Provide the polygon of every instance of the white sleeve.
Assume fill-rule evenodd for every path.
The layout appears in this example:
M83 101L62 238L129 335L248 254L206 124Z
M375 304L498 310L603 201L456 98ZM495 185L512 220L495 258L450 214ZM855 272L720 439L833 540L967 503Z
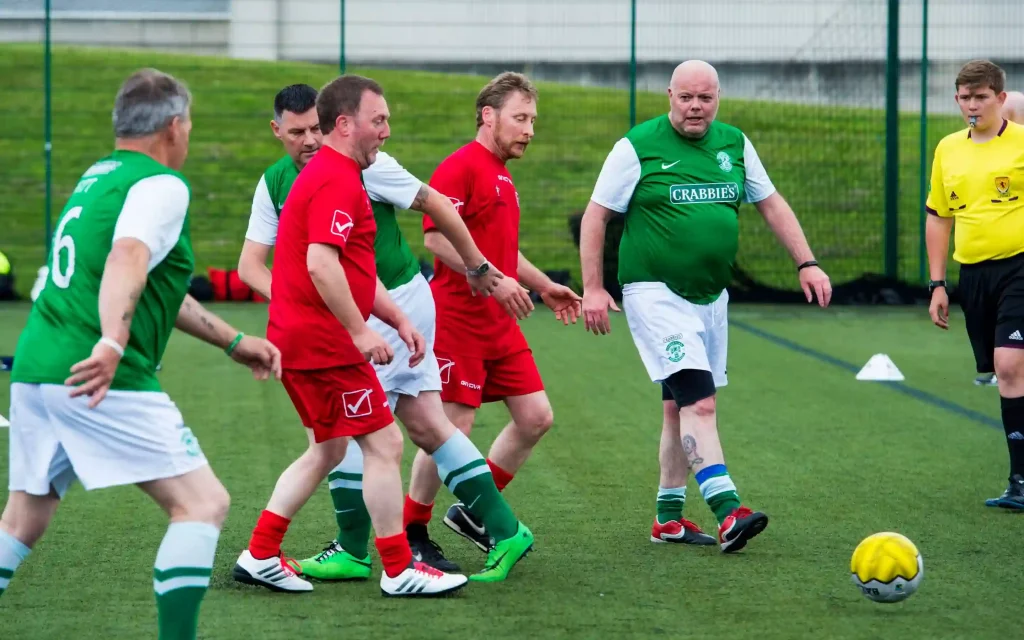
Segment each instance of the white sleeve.
M744 162L746 174L745 185L745 201L749 203L757 203L772 195L776 190L750 140L744 134Z
M408 209L416 197L423 183L398 163L393 157L383 152L379 152L375 162L362 173L365 188L371 200L390 203L401 209Z
M600 205L617 212L622 213L626 212L635 189L640 179L641 169L640 161L633 146L626 138L622 138L615 144L605 160L594 189L591 200Z
M264 174L260 180L254 193L249 222L245 238L258 243L270 246L275 245L279 221L276 209L269 193Z
M141 241L149 248L151 255L148 266L150 271L164 260L178 242L189 205L189 189L179 177L169 174L162 174L142 179L135 183L129 190L115 226L112 242L125 238L133 238Z

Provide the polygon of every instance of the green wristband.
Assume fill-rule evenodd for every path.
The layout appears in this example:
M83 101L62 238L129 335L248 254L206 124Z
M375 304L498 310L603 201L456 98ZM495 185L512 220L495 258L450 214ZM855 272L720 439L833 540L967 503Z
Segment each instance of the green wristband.
M224 353L230 356L234 350L239 343L243 338L245 334L243 332L239 332L229 346L225 348Z

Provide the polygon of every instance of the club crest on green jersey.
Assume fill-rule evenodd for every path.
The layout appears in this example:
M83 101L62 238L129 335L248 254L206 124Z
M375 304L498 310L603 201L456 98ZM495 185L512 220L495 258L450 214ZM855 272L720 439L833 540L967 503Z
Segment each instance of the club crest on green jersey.
M670 201L673 204L731 203L739 200L740 194L739 186L734 183L707 183L703 184L671 185L669 189Z
M716 159L718 163L721 170L725 172L731 172L733 167L731 157L724 151L722 151L717 154Z

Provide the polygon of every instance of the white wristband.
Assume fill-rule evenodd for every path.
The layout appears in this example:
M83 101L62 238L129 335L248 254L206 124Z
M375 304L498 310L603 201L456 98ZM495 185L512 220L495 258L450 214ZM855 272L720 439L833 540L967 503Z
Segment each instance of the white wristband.
M99 339L98 343L103 344L109 347L119 354L120 358L124 356L124 348L116 341L108 337L104 336Z

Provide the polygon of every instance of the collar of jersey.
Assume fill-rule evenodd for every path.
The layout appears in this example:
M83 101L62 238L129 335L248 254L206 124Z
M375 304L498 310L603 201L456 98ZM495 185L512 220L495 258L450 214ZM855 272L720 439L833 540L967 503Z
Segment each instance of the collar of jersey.
M335 159L334 161L345 165L361 175L361 169L356 161L328 145L324 144L320 150L322 152L326 150L331 157Z
M1002 119L1002 124L1000 129L997 134L997 137L1000 137L1006 129L1008 125L1008 119ZM972 136L971 133L972 133L970 129L968 129L967 133L967 137L969 140Z

